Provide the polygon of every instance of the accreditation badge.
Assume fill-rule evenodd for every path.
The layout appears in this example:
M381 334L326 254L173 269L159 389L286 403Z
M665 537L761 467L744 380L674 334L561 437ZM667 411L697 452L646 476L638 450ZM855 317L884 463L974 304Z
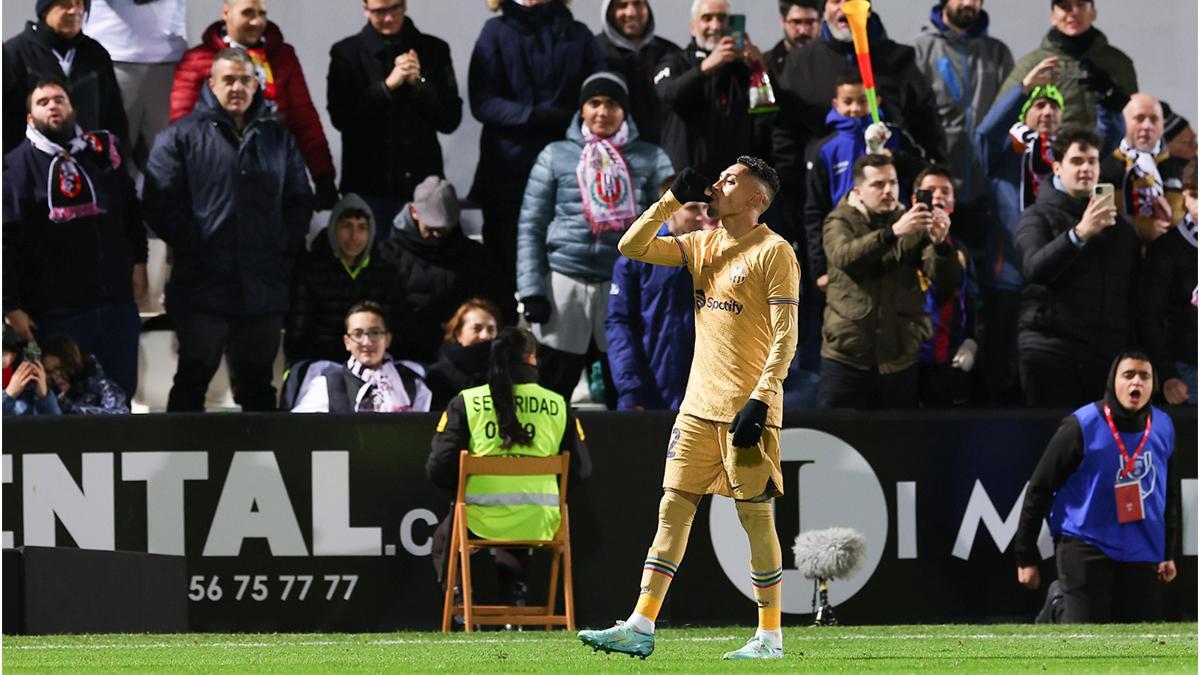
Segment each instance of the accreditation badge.
M1143 497L1139 480L1135 480L1123 482L1119 477L1115 488L1115 498L1118 522L1122 524L1142 521L1144 518Z

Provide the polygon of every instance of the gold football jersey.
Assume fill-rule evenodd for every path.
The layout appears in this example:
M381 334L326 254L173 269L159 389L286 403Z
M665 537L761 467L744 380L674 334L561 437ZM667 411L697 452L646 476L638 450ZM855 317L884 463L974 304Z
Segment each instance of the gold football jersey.
M767 424L778 427L782 425L782 387L797 344L797 317L800 270L792 245L762 224L736 239L723 228L689 233L678 237L654 237L663 222L681 206L669 192L632 225L621 243L626 256L655 264L676 266L686 264L693 279L696 341L687 389L680 411L708 420L729 423L750 396L769 405Z

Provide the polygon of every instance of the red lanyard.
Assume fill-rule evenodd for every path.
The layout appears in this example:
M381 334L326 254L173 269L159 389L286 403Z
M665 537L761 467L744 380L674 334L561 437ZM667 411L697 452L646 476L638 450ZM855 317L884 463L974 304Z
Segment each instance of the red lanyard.
M1113 421L1109 405L1105 404L1103 408L1106 420L1125 464L1125 468L1120 475L1132 475L1135 463L1142 452L1147 442L1150 435L1152 419L1152 415L1147 411L1146 427L1141 440L1132 456L1128 454L1126 447Z

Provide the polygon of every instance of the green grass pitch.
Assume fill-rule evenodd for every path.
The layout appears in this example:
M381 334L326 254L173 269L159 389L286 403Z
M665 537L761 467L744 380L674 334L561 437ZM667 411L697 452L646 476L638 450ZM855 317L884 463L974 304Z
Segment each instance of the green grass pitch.
M511 672L624 671L709 672L720 670L750 670L832 672L1060 672L1197 673L1197 627L1196 623L1086 626L980 625L829 627L786 627L784 661L754 663L721 662L722 652L739 647L752 633L746 627L660 629L655 653L646 660L594 652L567 632L398 633L382 634L214 634L5 637L2 645L3 672L230 672L340 673L345 672Z

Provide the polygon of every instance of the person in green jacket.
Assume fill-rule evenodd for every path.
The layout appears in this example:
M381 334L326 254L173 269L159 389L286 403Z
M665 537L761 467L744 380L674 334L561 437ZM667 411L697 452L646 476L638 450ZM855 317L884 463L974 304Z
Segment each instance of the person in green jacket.
M474 455L542 457L571 452L570 478L572 482L590 476L591 464L583 428L562 396L537 384L537 340L531 332L522 328L506 328L493 340L486 384L464 390L451 401L439 421L425 470L432 483L454 493L457 489L460 450L467 449ZM553 476L485 476L471 476L466 487L467 525L473 535L485 539L551 540L561 525L557 478ZM493 549L501 596L503 604L523 604L527 593L526 572L530 549ZM452 518L446 517L434 533L431 555L439 581L443 582Z
M1008 77L998 90L997 98L1020 83L1027 73L1045 59L1055 56L1058 60L1054 79L1065 100L1063 126L1078 125L1096 128L1095 106L1099 104L1112 111L1121 112L1132 93L1139 91L1134 64L1125 53L1110 44L1105 34L1093 26L1098 15L1093 0L1052 0L1050 18L1052 26L1039 47L1017 61Z

